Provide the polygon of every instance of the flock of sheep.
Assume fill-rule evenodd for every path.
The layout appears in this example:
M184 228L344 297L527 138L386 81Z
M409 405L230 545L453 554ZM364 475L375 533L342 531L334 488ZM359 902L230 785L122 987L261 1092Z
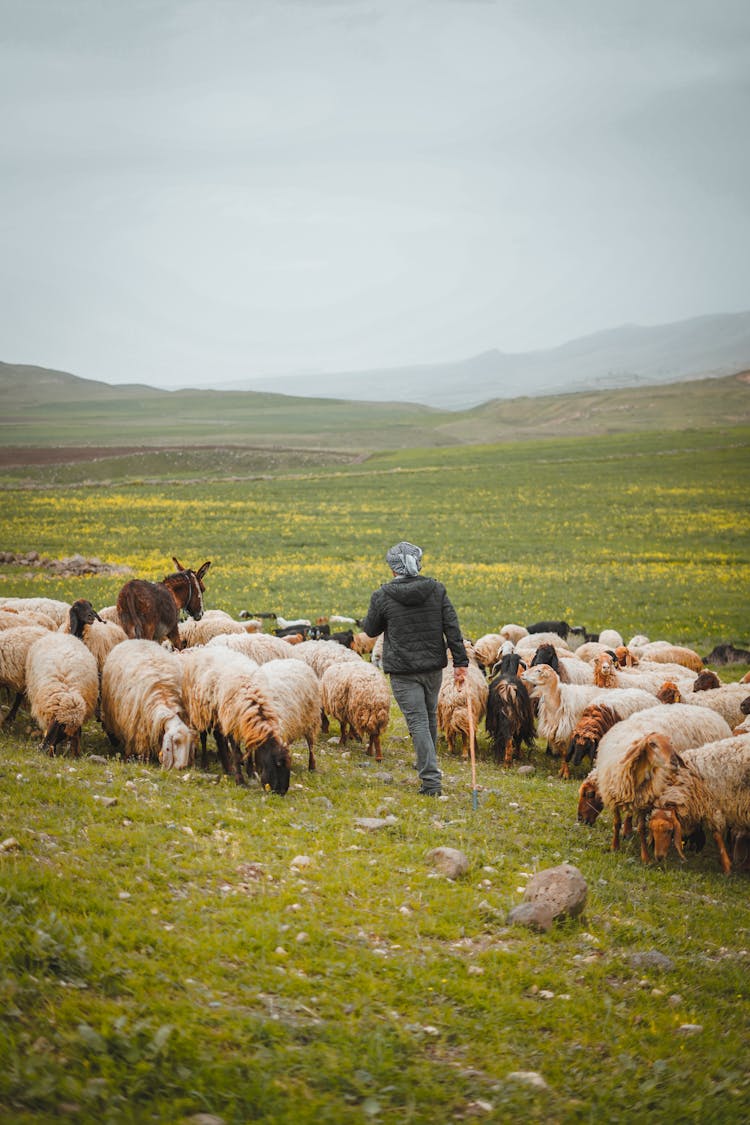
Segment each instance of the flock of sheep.
M299 634L279 638L260 631L261 622L239 621L216 609L179 624L180 650L150 640L129 638L118 621L116 606L96 612L86 600L69 603L43 598L0 598L0 685L15 696L3 723L10 726L24 697L50 754L66 741L77 755L82 725L95 716L123 755L158 759L165 768L184 768L194 762L199 748L206 764L208 735L212 734L223 767L240 785L255 772L264 788L283 795L289 787L292 743L306 741L309 770L315 769L315 741L331 716L339 723L342 746L350 736L367 741L367 753L381 760L381 739L389 724L391 695L378 658L382 642L354 633L350 647L332 640L303 640ZM471 665L464 686L456 687L449 664L438 702L438 722L451 750L464 755L483 718L496 759L508 765L539 738L560 761L563 778L588 755L594 766L579 788L578 819L591 824L604 806L612 810L615 848L619 846L621 825L638 827L643 861L664 857L672 843L679 853L704 830L714 834L723 871L743 862L750 826L750 683L721 684L693 650L636 636L627 644L612 630L573 649L559 632L531 632L516 624L466 643Z

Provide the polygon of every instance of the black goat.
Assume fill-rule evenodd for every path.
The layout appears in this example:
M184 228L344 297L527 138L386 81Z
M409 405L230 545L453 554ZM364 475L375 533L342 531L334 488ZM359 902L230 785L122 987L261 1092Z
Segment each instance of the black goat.
M350 629L345 631L331 633L329 637L330 640L335 641L345 647L351 649L353 648L354 634L353 630Z
M550 620L548 621L540 621L526 627L529 634L548 632L558 634L562 639L566 639L572 630L568 623L562 620Z
M550 666L560 676L560 669L559 658L554 645L547 643L543 643L538 647L530 666L535 666L545 664Z
M492 741L492 749L497 762L503 761L509 767L514 757L519 757L524 741L529 749L534 745L535 737L534 721L531 700L526 686L518 676L518 670L525 667L518 654L508 653L501 659L499 672L490 680L485 723L486 730ZM495 665L493 674L499 666Z
M750 663L750 651L745 649L736 647L731 643L721 643L714 648L703 660L703 664L712 664L723 665L731 663Z

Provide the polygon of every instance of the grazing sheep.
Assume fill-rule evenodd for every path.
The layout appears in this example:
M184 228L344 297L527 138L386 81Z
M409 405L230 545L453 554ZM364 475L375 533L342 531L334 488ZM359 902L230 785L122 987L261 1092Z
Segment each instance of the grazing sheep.
M78 756L80 748L80 734L83 723L93 716L98 701L99 679L96 660L83 643L75 637L57 632L43 635L28 648L25 670L27 698L32 715L44 733L42 749L54 755L57 746L67 738L70 742L71 753Z
M372 652L377 638L370 637L365 633L360 631L354 634L354 638L351 647L358 655L362 656Z
M617 630L611 629L606 629L599 632L598 642L611 649L615 649L624 644L623 637Z
M377 761L382 761L381 737L387 728L390 716L390 687L385 675L370 663L361 660L357 662L333 662L321 677L322 710L339 721L341 731L340 744L344 746L350 733L360 739L368 737L367 755L375 755Z
M555 670L563 683L594 684L594 673L591 665L573 655L558 654L553 645L546 643L539 646L530 665L547 664Z
M205 645L216 636L234 634L246 634L248 631L244 622L235 621L229 614L221 610L206 610L199 620L188 617L177 625L181 641L185 647L193 647L199 645Z
M509 652L502 657L499 670L489 682L485 721L486 730L491 739L493 753L497 762L503 761L506 766L510 766L514 757L519 757L524 743L530 748L534 746L535 738L534 719L531 701L526 686L518 675L519 669L523 667L519 655Z
M164 768L186 769L194 760L197 733L187 725L185 707L182 696L182 664L178 655L147 639L128 639L113 648L106 660L102 671L101 704L102 724L113 747L123 743L123 753L126 760L132 753L145 760L156 754Z
M42 626L49 631L56 631L58 627L54 619L38 611L26 610L22 611L8 607L0 607L0 631L30 625Z
M523 637L528 636L528 630L524 627L514 623L509 623L502 626L499 632L503 640L510 640L515 646Z
M358 663L365 663L355 651L346 648L333 641L319 641L309 640L294 647L290 654L293 658L301 660L310 666L320 679L332 664L341 662Z
M294 653L290 645L284 640L269 634L245 633L224 633L215 636L208 642L208 646L223 646L239 652L260 664L273 659L284 659L292 657Z
M616 688L636 688L647 691L654 695L658 693L666 679L674 679L681 688L691 688L695 676L683 667L678 665L656 665L648 667L642 664L634 668L618 669L611 653L604 653L597 656L593 662L594 683L601 688L609 689Z
M263 684L254 674L248 677L245 671L233 671L222 676L219 682L218 722L222 731L235 747L245 746L243 758L250 771L253 767L259 776L261 785L265 790L285 795L289 787L291 767L291 754L281 735L280 720Z
M556 633L543 633L539 634L531 634L515 644L515 650L526 664L530 664L541 645L552 645L558 655L572 655L572 651L565 642Z
M501 649L508 638L504 637L499 633L489 633L481 636L475 641L473 646L476 658L481 665L486 669L492 669L496 663L500 658Z
M101 620L114 623L122 627L119 613L116 605L109 605L98 610L98 614Z
M575 650L575 654L577 658L588 663L593 663L596 657L607 652L611 657L614 650L598 642L589 641L584 643Z
M623 717L631 715L635 711L653 707L658 705L653 695L638 689L603 689L595 685L564 684L549 665L539 665L528 669L520 676L530 689L531 696L538 701L538 735L547 739L549 753L564 755L568 748L576 725L586 707L595 703L601 703L613 708Z
M112 622L103 621L93 608L90 602L84 599L78 599L71 605L68 620L60 628L60 632L69 633L82 641L95 657L100 676L107 657L113 648L127 639L125 632L120 626Z
M477 747L476 739L478 726L486 711L488 696L488 685L484 675L477 665L470 663L463 684L459 686L455 683L453 665L449 664L442 672L442 681L438 697L437 712L438 727L445 735L451 753L457 753L457 741L460 737L462 748L462 759L467 759L469 752L469 718L471 715L474 737L474 753Z
M732 866L723 838L729 828L742 832L750 831L750 736L736 736L711 742L681 753L682 764L671 785L662 792L652 812L649 829L656 860L665 858L673 842L680 857L684 860L683 839L700 827L711 832L717 844L720 866L727 875Z
M645 659L657 663L671 663L680 665L696 673L700 672L703 667L703 662L700 656L693 650L684 646L673 645L667 642L652 642L635 651L641 660Z
M39 597L22 598L18 597L5 597L0 599L0 608L13 609L19 612L29 611L43 614L55 621L55 629L59 627L67 618L70 607L69 603L61 600Z
M642 648L650 644L649 638L644 634L635 634L629 641L627 647L630 648Z
M0 684L16 695L9 711L0 722L0 727L6 725L10 726L14 721L26 690L26 660L29 649L36 641L51 631L40 625L19 625L13 629L0 630Z
M746 733L750 733L750 696L748 696L741 702L741 710L744 716L743 721L733 729L733 734L737 735Z
M707 709L680 704L667 707L659 705L632 715L617 724L603 736L599 744L595 773L598 794L604 806L613 809L613 851L619 848L622 811L638 818L642 861L649 862L645 828L646 816L657 799L672 781L680 764L679 755L682 751L709 741L730 736L731 730L721 717Z
M577 767L587 755L593 765L600 740L609 729L621 720L621 716L611 707L605 704L591 704L584 709L573 731L570 743L559 776L565 779L570 778L570 764Z
M312 668L302 661L294 660L272 660L263 664L256 674L256 679L263 683L266 694L278 716L281 734L285 743L290 744L303 738L308 747L308 771L316 770L314 745L321 728L321 683ZM365 663L362 667L371 667Z
M192 646L179 653L182 671L182 692L188 725L199 733L202 750L202 766L206 766L206 744L208 731L213 733L222 767L239 784L244 784L240 755L235 744L228 740L219 723L219 707L222 696L222 681L230 674L234 677L252 677L259 665L242 654L222 646Z

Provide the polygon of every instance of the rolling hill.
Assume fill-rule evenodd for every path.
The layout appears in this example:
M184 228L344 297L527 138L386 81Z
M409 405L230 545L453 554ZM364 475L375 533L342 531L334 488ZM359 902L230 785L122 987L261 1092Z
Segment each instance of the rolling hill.
M47 369L0 363L0 447L125 447L244 446L345 451L359 456L375 450L456 445L560 436L568 437L645 430L680 430L738 426L750 424L750 373L656 386L495 400L465 411L446 411L413 404L310 399L266 393L189 390L165 391L140 385L114 386Z

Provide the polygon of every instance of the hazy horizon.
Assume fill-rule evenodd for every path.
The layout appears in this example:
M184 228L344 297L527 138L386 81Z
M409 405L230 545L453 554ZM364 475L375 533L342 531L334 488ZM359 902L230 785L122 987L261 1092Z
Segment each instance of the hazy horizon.
M307 0L236 0L116 4L92 0L1 0L0 99L4 110L0 234L0 360L63 369L86 378L171 387L309 374L312 394L315 374L446 363L497 349L507 354L540 351L626 324L653 326L750 309L750 152L745 135L750 103L750 7L739 0L601 4L589 0L523 6L508 0Z

